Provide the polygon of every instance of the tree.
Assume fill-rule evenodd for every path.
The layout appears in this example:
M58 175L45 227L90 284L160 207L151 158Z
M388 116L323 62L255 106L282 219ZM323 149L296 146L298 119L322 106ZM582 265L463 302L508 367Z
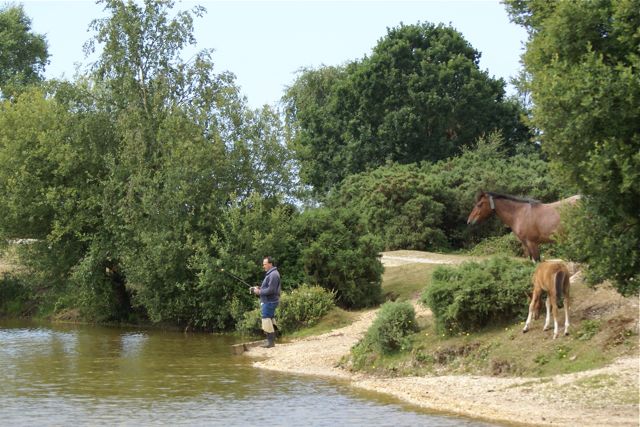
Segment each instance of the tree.
M508 0L506 4L512 20L525 26L530 35L523 61L530 78L525 84L533 98L532 124L541 131L542 144L556 172L569 188L577 188L585 197L581 218L568 237L574 241L569 244L574 258L588 263L592 280L613 279L621 293L632 293L640 290L640 222L638 215L640 208L640 94L640 1L634 0L575 2L562 2L535 0Z
M0 241L17 237L37 238L24 261L39 284L56 292L47 294L52 305L79 307L88 319L133 321L137 315L194 327L225 328L233 321L231 306L241 307L253 299L214 268L227 248L241 248L237 236L223 232L229 221L228 211L237 203L258 196L272 211L290 196L291 176L282 139L282 123L271 108L250 112L230 73L214 73L210 52L200 52L192 62L182 61L181 49L192 41L192 14L200 14L202 9L172 14L170 1L123 2L103 1L109 17L92 23L97 35L87 48L104 43L102 53L90 73L71 82L49 82L38 89L31 88L0 106L0 207L5 214L0 218ZM233 250L225 260L243 255Z
M434 162L456 154L462 147L471 145L477 137L496 129L501 131L510 150L527 140L528 132L518 119L522 108L513 100L505 99L504 80L490 78L486 72L479 69L480 54L453 28L440 25L416 24L389 29L387 36L380 40L370 56L342 67L326 67L315 70L304 70L285 95L292 144L301 163L301 175L304 182L313 186L318 193L322 194L351 174L365 171L392 161L404 164L422 161Z
M47 44L44 35L31 33L31 21L26 15L22 6L5 6L0 9L0 96L9 97L22 86L42 81L42 74L48 62Z

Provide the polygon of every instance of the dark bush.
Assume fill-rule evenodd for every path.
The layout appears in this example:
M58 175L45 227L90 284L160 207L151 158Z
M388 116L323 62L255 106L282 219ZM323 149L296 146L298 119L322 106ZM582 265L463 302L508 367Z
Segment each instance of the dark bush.
M497 257L481 263L469 262L453 267L439 267L433 273L431 285L422 293L421 302L429 307L433 312L439 332L450 335L480 329L491 324L498 324L525 318L528 308L528 294L531 288L530 281L534 268L532 263L501 257Z
M18 278L10 274L0 275L0 316L19 316L23 315L26 308L25 305L29 299L29 291Z
M317 284L331 291L335 291L336 303L343 308L360 308L379 304L381 297L381 279L383 268L379 257L383 247L380 239L366 232L366 228L357 211L350 209L336 209L320 208L307 210L299 216L296 230L297 240L302 248L299 262L308 278L308 282Z

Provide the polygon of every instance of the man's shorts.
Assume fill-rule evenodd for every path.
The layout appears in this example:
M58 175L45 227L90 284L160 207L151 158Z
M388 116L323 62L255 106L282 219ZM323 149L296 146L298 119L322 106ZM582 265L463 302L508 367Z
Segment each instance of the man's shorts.
M265 319L266 318L274 318L275 316L275 312L277 305L278 307L279 302L268 302L266 303L261 303L261 318Z

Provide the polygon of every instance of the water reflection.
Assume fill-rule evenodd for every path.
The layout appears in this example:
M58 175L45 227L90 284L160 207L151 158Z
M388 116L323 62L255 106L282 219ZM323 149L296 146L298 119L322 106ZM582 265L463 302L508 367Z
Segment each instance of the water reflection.
M129 330L98 327L19 324L0 321L0 411L3 425L29 424L44 425L168 425L313 425L318 426L355 425L432 426L487 425L462 419L431 416L376 395L357 392L339 383L254 369L247 358L231 355L229 346L235 342L233 337L201 334L187 335L173 332Z

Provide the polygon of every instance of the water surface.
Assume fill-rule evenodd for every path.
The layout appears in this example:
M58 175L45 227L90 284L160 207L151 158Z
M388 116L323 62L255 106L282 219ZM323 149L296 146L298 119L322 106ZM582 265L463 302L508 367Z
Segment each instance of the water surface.
M486 426L490 424L454 417L436 416L379 394L357 391L340 382L260 370L252 367L250 358L231 355L230 346L239 339L231 336L89 326L38 324L21 321L0 320L0 420L2 425L140 425L309 426Z

